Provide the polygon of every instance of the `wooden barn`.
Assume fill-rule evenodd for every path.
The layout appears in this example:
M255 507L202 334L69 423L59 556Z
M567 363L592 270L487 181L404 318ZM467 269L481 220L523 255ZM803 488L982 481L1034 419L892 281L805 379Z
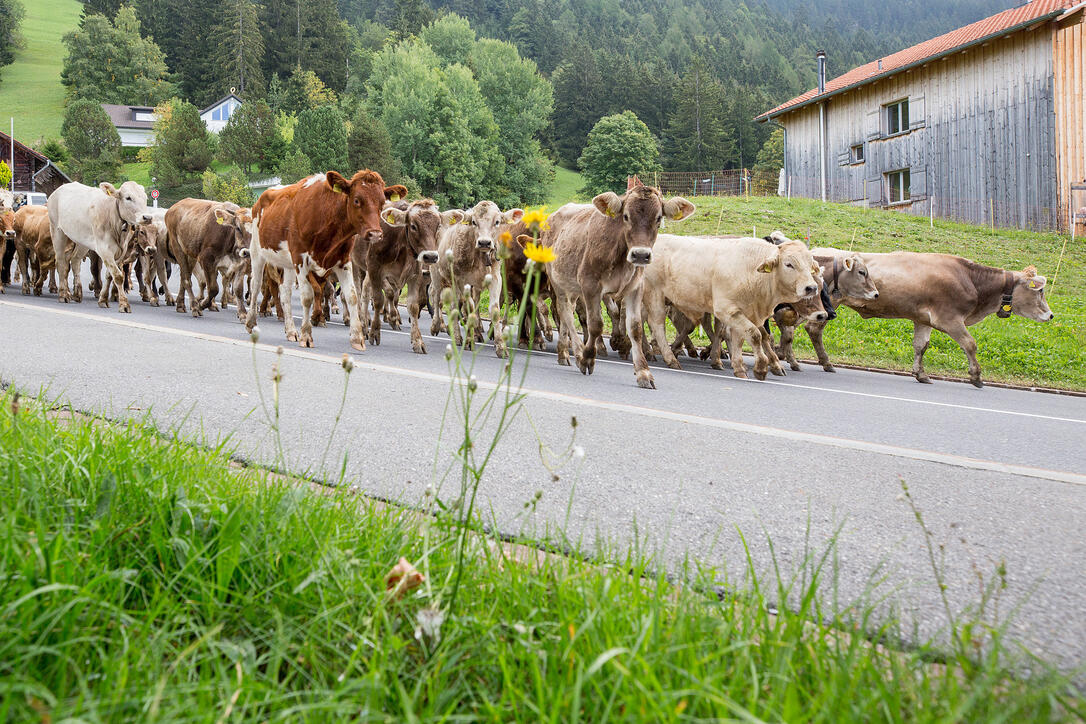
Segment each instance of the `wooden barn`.
M1070 186L1086 180L1086 37L1083 20L1086 4L1080 0L1034 0L1022 5L851 70L826 82L824 53L819 55L819 86L759 116L757 120L778 124L785 130L783 194L899 209L908 213L1016 228L1066 229L1071 211Z
M45 156L15 140L14 145L15 164L12 164L12 141L10 135L0 132L0 160L7 162L13 171L14 187L16 191L37 191L50 194L58 187L72 180Z

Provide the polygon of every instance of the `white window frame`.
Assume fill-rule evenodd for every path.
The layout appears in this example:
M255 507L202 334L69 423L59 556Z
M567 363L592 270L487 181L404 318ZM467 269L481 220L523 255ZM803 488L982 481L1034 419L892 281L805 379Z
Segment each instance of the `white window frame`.
M903 98L884 105L883 109L884 126L887 138L899 135L909 132L910 128L909 107L909 98ZM895 119L898 126L898 130L891 130L891 118Z
M865 148L865 144L861 141L860 143L851 145L849 151L850 164L856 165L865 163L866 159Z
M911 192L911 168L904 168L884 173L885 195L888 206L894 206L912 203ZM894 185L893 180L894 177L898 177L898 187L900 194L900 198L893 198Z

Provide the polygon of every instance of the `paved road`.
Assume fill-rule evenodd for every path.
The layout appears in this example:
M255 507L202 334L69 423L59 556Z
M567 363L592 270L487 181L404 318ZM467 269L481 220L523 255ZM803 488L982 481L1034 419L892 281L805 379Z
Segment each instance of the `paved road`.
M639 539L667 565L678 566L685 557L720 570L720 581L742 586L746 564L739 532L746 536L759 572L772 567L769 539L785 572L800 570L806 551L822 552L837 529L837 599L846 604L873 585L925 637L946 624L920 528L901 493L906 480L936 544L944 543L947 593L956 609L978 601L977 570L989 581L998 562L1005 560L1008 584L999 611L1020 607L1010 631L1034 651L1066 668L1086 663L1086 399L943 382L924 387L905 377L843 370L833 376L813 367L762 383L741 381L689 359L682 372L654 366L658 390L636 388L630 364L614 359L600 360L592 377L556 365L553 353L518 354L517 367L527 362L526 399L491 461L481 488L483 510L504 533L552 537L589 550ZM459 440L456 420L442 418L450 392L450 369L442 354L448 339L426 339L430 355L414 355L406 334L385 330L381 345L355 355L343 417L324 458L343 388L342 353L349 351L346 328L338 324L315 330L317 349L303 350L283 342L281 324L263 319L261 344L253 346L232 311L195 318L134 301L132 314L20 295L11 286L0 300L0 379L31 391L43 386L80 408L119 417L147 415L186 436L230 437L242 456L269 463L276 461L275 446L259 402L258 384L268 396L276 345L283 343L281 402L286 463L295 470L338 470L346 453L349 480L375 496L417 505L430 481L438 481L445 500L456 498L457 482L439 483ZM502 364L486 346L474 363L482 394L493 388ZM569 455L573 415L583 459ZM493 429L493 416L475 434L480 447ZM542 490L534 512L523 505Z

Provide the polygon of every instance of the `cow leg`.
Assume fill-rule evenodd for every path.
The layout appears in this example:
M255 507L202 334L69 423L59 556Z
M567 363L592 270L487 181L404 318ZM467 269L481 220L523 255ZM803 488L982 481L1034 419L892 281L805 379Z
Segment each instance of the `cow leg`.
M601 294L597 291L585 295L585 331L587 338L577 357L577 365L582 374L587 375L593 373L598 343L601 338L603 329Z
M576 329L575 312L575 303L563 294L557 294L555 300L556 311L559 317L559 323L557 347L557 360L560 365L570 366L570 352L571 346L574 355L579 357L581 341Z
M500 358L505 358L507 354L505 335L505 321L501 303L503 296L503 278L500 264L494 264L491 273L491 281L489 287L489 314L491 321L490 329L493 337L496 355Z
M931 381L924 371L923 366L923 357L929 345L932 331L932 327L914 322L913 344L914 354L913 374L919 383L930 383Z
M176 299L176 311L181 314L186 312L185 300L187 295L191 302L193 318L202 316L201 303L193 289L192 284L193 268L190 259L187 255L181 254L178 259L179 275L180 275L178 295Z
M266 309L265 305L268 297L265 293L264 272L265 262L259 244L259 225L254 223L250 247L250 278L249 285L251 297L248 313L245 319L245 328L250 333L257 324L257 315ZM261 294L264 294L264 299L260 299Z
M777 376L785 376L780 360L773 346L773 339L772 334L765 328L759 330L762 350L768 361L768 367L770 372ZM768 326L768 320L766 320L766 326Z
M817 356L818 361L826 372L836 373L836 371L829 358L824 346L823 339L823 331L827 322L821 322L809 321L805 323L804 327L808 335L811 340Z
M707 314L703 316L702 326L710 340L707 348L707 356L710 360L710 365L712 369L719 370L723 370L722 357L722 349L724 337L727 332L727 328L725 324L712 315Z
M104 249L99 255L102 264L108 272L117 291L118 311L122 313L130 313L131 310L124 287L124 273L109 249ZM101 289L99 299L99 307L108 307L108 284L100 284Z
M365 342L363 324L363 315L361 307L359 290L355 288L355 277L352 262L348 261L343 267L333 267L333 272L339 282L341 292L344 296L345 304L350 308L350 341L352 348L361 351L365 351Z
M374 273L368 274L366 283L367 297L372 301L373 309L373 315L371 319L367 340L373 344L380 345L381 326L387 300L376 279L384 275L384 269L379 269Z
M283 312L284 330L287 341L294 342L300 342L299 331L293 318L292 303L292 295L294 286L299 276L293 265L281 269L281 277L279 287L279 305ZM308 284L298 284L304 305L305 299L305 289L307 286L310 294L312 289ZM307 315L303 320L303 324L310 322Z
M649 293L643 295L643 312L655 341L660 349L660 353L668 367L674 369L682 369L671 346L667 344L666 327L667 309L664 297L656 293ZM678 314L683 322L688 321L685 315ZM675 344L680 344L678 337Z
M787 360L792 371L800 371L801 368L795 356L793 345L795 331L795 327L791 325L778 324L780 331L780 356Z
M763 341L764 336L760 327L753 323L738 310L718 309L715 316L727 326L729 354L735 376L741 378L746 378L746 370L742 355L742 345L744 340L749 341L755 357L754 377L763 381L767 376L769 361L764 352Z
M17 257L17 265L22 277L21 290L23 295L30 295L31 291L31 281L28 274L29 270L29 249L25 244L16 249Z
M978 348L976 341L971 335L963 322L959 321L939 328L956 341L962 349L968 359L970 380L973 385L978 388L985 387L981 378L981 369L976 356Z
M420 354L427 354L419 326L419 318L423 294L421 274L415 274L408 282L408 311L411 327L410 337L413 352Z
M613 350L617 351L622 359L626 359L630 350L630 340L625 332L624 315L623 309L612 296L608 295L603 300L606 306L608 315L612 323L612 329L610 345ZM600 356L606 356L606 352L604 354Z
M202 294L199 303L199 309L218 312L219 308L215 301L219 292L217 263L210 251L204 251L198 258L199 267L203 273L205 290ZM194 311L197 305L194 301Z
M235 268L232 280L233 294L237 308L237 317L239 321L244 321L247 316L247 311L245 297L245 283L247 275L244 272L243 263ZM249 302L255 303L254 299Z
M431 316L432 318L430 332L432 336L436 336L442 331L443 323L443 310L441 305L440 296L442 285L432 272L429 288L429 299L432 310Z
M69 303L72 299L72 295L69 289L68 280L71 264L71 260L67 253L68 238L59 227L54 227L51 223L51 233L53 242L55 259L57 265L58 287L58 302L63 303Z
M642 313L642 300L643 288L639 283L634 289L627 293L622 302L622 307L625 318L626 331L631 347L635 375L638 386L647 389L655 389L655 383L649 368L644 349L644 329ZM666 345L666 334L664 338Z

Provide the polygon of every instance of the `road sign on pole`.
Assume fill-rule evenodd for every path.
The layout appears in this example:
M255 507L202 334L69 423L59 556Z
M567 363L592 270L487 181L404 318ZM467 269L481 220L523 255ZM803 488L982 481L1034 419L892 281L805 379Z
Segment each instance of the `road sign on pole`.
M151 197L154 203L153 204L154 208L158 208L159 189L151 189Z

